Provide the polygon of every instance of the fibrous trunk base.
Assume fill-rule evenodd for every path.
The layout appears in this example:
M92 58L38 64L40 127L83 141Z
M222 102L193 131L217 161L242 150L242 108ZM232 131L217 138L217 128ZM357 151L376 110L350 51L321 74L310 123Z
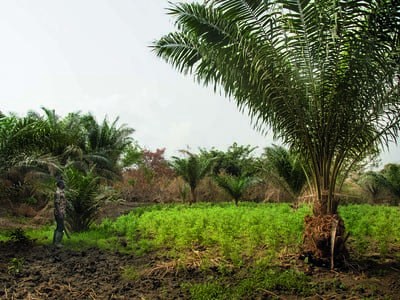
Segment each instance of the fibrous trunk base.
M345 228L343 220L336 214L328 215L310 216L305 216L305 227L303 243L303 255L315 264L321 265L333 268L342 264L348 257L348 252L345 245L347 238L345 235Z

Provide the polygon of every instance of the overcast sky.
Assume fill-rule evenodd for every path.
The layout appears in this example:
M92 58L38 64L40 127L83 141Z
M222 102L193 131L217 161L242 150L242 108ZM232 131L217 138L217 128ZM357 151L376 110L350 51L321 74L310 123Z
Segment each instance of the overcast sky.
M189 147L195 152L199 147L206 148L214 147L224 150L235 141L239 144L257 146L261 149L274 143L270 135L266 137L253 130L249 117L238 111L234 102L215 94L212 89L200 86L190 77L185 77L152 53L149 47L154 40L173 30L173 21L166 14L167 0L4 0L0 0L0 110L6 113L14 112L21 116L30 110L39 111L42 106L53 109L61 116L71 112L93 113L100 122L105 117L112 121L119 116L120 124L124 123L136 130L133 136L142 146L153 150L166 147L168 155L176 155L178 150ZM389 152L382 155L383 163L399 161L400 150L393 146Z

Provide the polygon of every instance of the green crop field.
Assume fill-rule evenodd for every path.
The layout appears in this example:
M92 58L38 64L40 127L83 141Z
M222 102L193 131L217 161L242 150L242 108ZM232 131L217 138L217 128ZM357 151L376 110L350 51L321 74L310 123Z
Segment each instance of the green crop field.
M303 217L311 212L309 206L303 206L294 211L288 204L265 204L243 203L237 207L231 203L217 204L200 203L192 206L184 205L157 205L136 209L126 215L121 216L115 220L105 219L100 224L92 226L90 230L82 233L74 233L70 239L65 240L66 245L73 247L95 246L140 254L155 250L160 251L173 258L181 258L191 251L199 251L205 254L210 253L213 257L217 256L238 266L249 257L257 257L261 259L272 259L284 254L296 253L302 242ZM400 209L395 207L363 205L349 205L340 208L340 213L345 222L346 229L350 234L349 244L352 251L356 255L372 252L384 255L400 246ZM53 228L48 226L38 230L31 230L27 232L30 237L49 244ZM6 234L2 234L0 240L6 239Z

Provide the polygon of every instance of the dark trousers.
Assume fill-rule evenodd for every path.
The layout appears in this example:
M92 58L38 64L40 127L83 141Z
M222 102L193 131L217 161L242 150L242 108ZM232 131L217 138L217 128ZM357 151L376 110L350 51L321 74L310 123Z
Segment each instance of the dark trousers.
M64 230L64 218L57 215L55 215L56 225L57 226L56 229L57 232L63 232Z

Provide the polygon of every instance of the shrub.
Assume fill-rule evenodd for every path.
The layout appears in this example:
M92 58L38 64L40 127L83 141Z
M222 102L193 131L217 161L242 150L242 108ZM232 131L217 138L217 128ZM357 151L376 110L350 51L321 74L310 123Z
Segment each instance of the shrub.
M121 196L126 200L132 202L163 202L161 203L170 202L180 198L178 191L175 192L171 186L174 174L164 157L165 149L158 149L154 152L147 150L143 150L141 161L133 168L125 170L123 174L123 179L121 183L116 183L115 188L121 192Z

